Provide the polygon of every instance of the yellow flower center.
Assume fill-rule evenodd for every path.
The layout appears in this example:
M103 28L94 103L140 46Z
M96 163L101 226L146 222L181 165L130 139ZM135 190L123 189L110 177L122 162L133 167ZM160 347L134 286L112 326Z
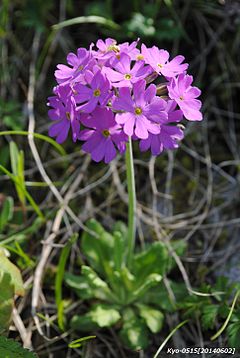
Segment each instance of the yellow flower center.
M110 134L109 130L103 130L102 133L104 137L108 137Z
M184 97L182 96L179 97L180 100L184 100Z
M163 68L163 65L162 64L158 64L156 65L160 68Z
M80 71L84 70L83 69L83 65L80 65L77 70Z
M71 120L70 116L70 112L66 112L66 116L69 121Z
M144 56L142 55L138 55L137 58L137 60L143 60L144 58Z
M141 115L142 113L142 109L140 107L136 107L135 110L135 114L137 115Z
M130 75L132 74L125 74L124 77L126 80L130 80L132 76Z
M94 93L93 93L95 97L99 97L101 93L102 92L98 89L94 90Z
M117 53L118 52L120 51L119 45L118 47L116 44L111 44L113 45L108 46L107 51L110 52L108 51L113 51Z

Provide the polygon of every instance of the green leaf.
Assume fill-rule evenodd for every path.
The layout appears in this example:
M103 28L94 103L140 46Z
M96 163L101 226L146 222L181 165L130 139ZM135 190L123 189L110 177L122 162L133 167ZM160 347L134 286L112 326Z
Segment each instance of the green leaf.
M231 317L231 322L239 322L240 312L240 308L238 305L238 308L235 308L233 313Z
M183 299L189 296L188 292L184 283L177 283L173 281L168 280L169 287L173 293L175 297L176 301L176 303L173 301L163 282L162 282L157 286L150 289L144 297L144 302L148 304L153 304L157 306L163 310L169 312L173 312L176 308L176 304L183 301Z
M21 150L18 155L18 160L17 175L19 179L19 182L24 189L26 190L26 187L24 173L24 152ZM25 203L26 199L25 200L25 195L24 191L21 191L21 201Z
M36 265L35 264L34 260L31 259L31 253L26 254L26 250L23 250L19 243L16 240L15 244L16 250L14 250L15 249L11 247L15 252L18 255L23 259L24 264L24 268L32 268Z
M1 241L1 244L2 246L8 244L18 241L26 240L28 238L26 237L31 237L33 234L38 233L38 232L41 227L45 222L45 220L39 217L37 217L33 222L33 223L21 231L20 232L18 231L15 233L13 233L10 235L5 239Z
M184 314L183 316L187 318L191 318L196 316L200 316L203 310L203 307L208 306L210 303L209 297L200 297L196 295L191 295L193 296L187 296L182 302L178 303L178 307L179 307L182 309L184 309Z
M125 260L125 256L126 248L125 241L121 233L122 232L115 231L113 235L114 237L114 248L113 252L114 262L115 269L118 271L121 271L123 264L124 266Z
M154 22L152 18L145 17L143 14L139 13L134 13L129 21L125 23L127 30L130 34L132 33L147 37L148 36L152 36L155 34L156 30L154 26Z
M173 5L172 2L172 0L164 0L165 4L170 7Z
M12 197L7 197L3 204L3 207L0 214L0 232L2 231L7 223L7 222L11 220L13 216L13 212L14 204Z
M203 311L201 319L202 323L202 326L204 330L213 329L214 327L219 308L219 306L217 305L210 304L203 307Z
M5 115L3 119L3 124L4 122L5 126L11 129L21 130L23 127L23 122L21 121L21 117L16 114L15 116L9 115Z
M95 233L97 237L96 237L85 231L82 237L81 246L83 252L87 258L92 268L101 274L112 276L112 270L109 263L113 260L112 255L114 244L114 240L113 236L106 232L102 226L96 221L97 220L92 219L87 222L87 226L91 231Z
M10 275L14 288L15 294L22 296L24 295L24 290L22 278L19 270L15 265L11 263L4 253L3 250L0 249L0 273L7 273Z
M145 282L140 285L132 294L131 302L132 300L132 302L136 300L136 299L140 299L143 298L146 293L153 287L159 284L162 279L162 276L158 274L153 274L155 273L151 274L147 277L145 278Z
M11 166L13 175L17 176L18 174L18 156L19 152L17 146L15 142L11 141L9 145L10 145L10 152Z
M65 156L66 154L65 150L63 149L61 145L51 138L42 134L36 133L31 133L31 135L35 138L41 139L55 147L55 148L61 155ZM28 136L30 133L26 131L15 130L13 131L2 131L0 132L0 136L11 135L17 135Z
M109 291L108 293L109 288L105 281L102 280L91 267L82 265L82 274L84 278L88 281L89 285L93 288L107 290L106 292L108 295Z
M9 178L14 182L16 188L20 188L19 189L24 195L26 197L33 208L39 216L40 218L44 219L44 215L42 213L40 209L32 197L25 188L25 184L23 185L22 186L18 179L10 172L4 167L1 164L0 166L0 170L10 177Z
M233 299L233 301L227 317L225 321L221 327L211 338L212 341L218 338L224 331L227 327L231 319L234 319L234 308L236 304L240 294L240 290L237 290Z
M120 232L124 241L126 241L128 236L128 229L126 225L121 221L116 221L113 226L113 233L116 232Z
M65 281L68 286L72 288L81 299L88 299L93 298L115 303L119 303L119 297L113 293L108 284L99 277L94 270L86 266L82 266L82 275L77 276L69 273L65 273Z
M113 325L119 321L121 317L120 316L119 312L114 308L109 305L103 304L99 304L97 305L96 305L90 310L88 314L91 318L93 322L97 323L99 327L109 327Z
M72 318L71 323L71 327L74 329L81 331L91 331L99 327L109 327L113 325L119 321L120 319L120 315L118 311L112 306L104 304L96 304L98 305L93 306L90 311L86 314L81 316L77 315Z
M169 255L167 250L164 244L160 241L150 245L147 249L140 253L135 255L133 265L133 273L137 278L140 282L145 282L146 277L153 273L157 273L162 275L166 272L168 263L168 259Z
M91 289L94 290L94 294L96 298L109 301L110 300L114 300L115 298L112 293L107 283L101 279L93 269L87 266L82 265L82 275L85 280Z
M227 328L227 333L229 345L234 348L239 349L240 347L240 339L239 341L240 333L240 320L236 321L238 322L230 323L229 326Z
M2 146L2 142L1 144L0 158L0 162L3 166L7 166L8 165L10 153L9 152L9 147L8 145Z
M28 350L23 348L19 343L12 339L7 339L6 337L0 336L0 357L3 358L37 358L37 355L32 352L31 352Z
M17 255L22 259L17 261L19 262L18 263L19 267L26 269L27 268L33 268L35 265L35 263L26 252L26 250L23 250L20 245L18 241L15 241L14 246L16 247L5 245L4 244L4 248L11 252L15 253Z
M13 129L22 129L24 126L24 120L21 111L21 107L20 103L17 102L12 100L5 101L2 99L0 99L0 116L2 121L5 125L6 126Z
M128 300L128 293L129 289L128 286L128 282L132 287L132 283L129 281L132 279L131 275L125 266L121 271L114 271L113 274L113 281L111 285L111 287L113 294L113 298L115 299L111 300L111 301L120 305L125 305ZM129 290L132 291L132 289Z
M92 318L88 313L84 315L76 315L71 319L70 326L75 330L81 331L84 332L89 332L99 328L96 322L93 322Z
M94 290L92 290L85 278L79 275L79 276L66 272L64 275L64 280L67 285L75 291L79 298L84 299L94 298L95 296Z
M12 313L14 301L14 286L11 281L11 277L9 273L2 271L0 271L0 334L3 334L8 328L10 324L11 320Z
M144 321L137 317L131 309L126 309L124 312L123 317L124 323L119 335L123 343L128 347L134 350L138 350L143 349L147 347L149 343L148 340L148 331Z
M162 328L163 324L164 316L162 312L151 307L143 304L136 304L137 308L138 306L140 316L143 318L146 323L146 324L152 333L156 333L160 331Z
M130 271L129 271L127 267L123 267L123 269L121 271L120 276L122 280L122 283L126 289L127 290L131 292L133 291L135 284L136 280L134 275L132 275Z
M106 283L97 275L91 267L83 265L82 268L82 273L83 277L85 277L88 281L90 285L94 288L103 289L101 288L105 289L108 287Z
M15 177L15 182L14 180L16 190L20 201L23 205L25 205L26 199L26 194L25 196L26 189L24 175L24 155L23 151L19 151L17 146L15 142L11 141L10 144L10 158L11 162L12 172Z
M89 340L96 338L96 336L85 336L87 337L83 337L75 340L68 344L68 347L71 348L80 348L83 344L84 343Z
M215 284L212 289L212 292L225 292L224 296L223 294L215 295L215 298L220 302L221 302L225 299L226 295L230 296L233 290L236 289L236 283L230 285L229 280L228 278L223 276L219 276Z
M73 244L75 243L78 237L78 234L74 234L69 240L65 247L62 249L57 269L57 272L55 282L55 298L57 307L58 321L59 328L64 331L64 320L63 311L62 290L62 286L65 268L67 261L69 255Z

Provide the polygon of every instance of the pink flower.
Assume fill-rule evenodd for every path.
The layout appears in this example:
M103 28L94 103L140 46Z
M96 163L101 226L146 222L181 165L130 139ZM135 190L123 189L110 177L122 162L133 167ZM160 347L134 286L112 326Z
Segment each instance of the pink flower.
M112 92L110 90L110 85L109 81L104 74L103 75L99 69L94 75L91 71L86 71L85 78L87 85L85 85L78 83L74 86L74 90L75 98L77 104L82 103L78 108L79 111L87 113L91 113L96 107L99 104L104 107L112 96Z
M92 159L97 162L104 160L105 163L109 163L110 161L114 159L117 153L116 148L122 153L126 151L126 143L128 139L126 135L122 132L122 127L115 122L114 116L111 110L106 108L101 108L97 107L91 115L85 118L82 122L85 126L92 129L82 130L79 136L79 139L86 142L82 145L82 150L86 152L91 154Z
M152 71L150 67L145 65L144 61L139 61L134 64L133 68L131 68L131 59L126 53L122 53L119 60L113 60L112 67L103 67L103 71L109 79L114 86L119 88L122 87L130 87L139 80L147 77Z
M164 149L171 150L176 148L179 146L179 142L184 136L183 130L177 126L173 126L173 122L178 122L182 120L183 114L181 110L176 110L177 104L173 101L169 101L167 105L166 110L168 114L168 118L161 121L159 125L159 134L152 134L150 133L148 138L140 140L140 150L144 152L151 148L152 155L159 155Z
M107 38L105 41L101 40L101 39L97 41L96 46L98 49L98 51L93 51L94 57L100 60L108 60L117 58L123 53L127 54L131 57L130 58L135 60L137 56L140 52L136 47L138 43L138 40L133 42L130 44L127 42L118 45L116 40L111 38Z
M120 55L121 53L125 53L133 60L137 60L138 58L136 57L140 56L140 50L136 48L137 45L139 41L139 39L136 40L138 41L134 41L130 44L127 42L123 43L119 45L120 51Z
M49 127L49 137L56 137L56 141L59 143L63 143L66 139L70 128L72 129L72 138L75 143L77 139L80 131L80 116L76 109L76 105L75 101L73 97L68 95L69 93L69 86L58 86L55 90L57 96L53 96L48 98L48 106L53 107L47 112L51 120L56 121Z
M77 139L84 141L82 149L91 154L93 160L97 161L104 160L106 164L116 157L117 152L124 153L127 141L131 138L140 142L140 150L144 151L150 148L153 155L158 155L165 149L175 149L183 137L183 131L176 123L180 122L184 117L189 120L196 121L202 120L201 107L201 101L197 99L202 92L192 85L193 77L185 74L189 64L184 63L184 56L177 56L170 60L168 51L154 47L148 48L143 44L140 51L137 47L139 40L117 44L116 40L109 38L105 40L98 40L96 44L97 49L93 50L93 43L88 50L81 48L77 49L77 54L69 53L67 57L67 65L58 64L55 74L58 84L53 90L54 96L48 98L48 105L52 107L48 112L50 119L54 121L49 130L49 135L56 138L57 143L65 141L71 130L74 143ZM158 85L151 83L157 79Z
M191 86L193 80L193 76L182 74L175 79L171 79L171 80L168 86L169 96L172 99L178 104L184 115L187 120L194 121L201 121L203 118L202 114L200 110L202 104L201 101L195 98L200 97L201 91L196 87Z
M70 66L70 67L66 65L61 64L57 65L57 69L55 72L55 76L59 84L70 83L68 82L76 81L81 79L86 69L91 69L96 61L91 57L90 52L83 48L79 48L77 51L77 56L73 53L69 53L67 57L67 61Z
M170 61L169 60L169 53L165 50L157 48L159 47L153 46L152 48L148 48L143 44L142 43L141 51L144 58L145 63L149 64L153 69L155 71L159 74L161 74L166 77L174 77L179 74L184 72L188 67L188 64L182 64L183 60L184 62L184 57L180 55L177 56Z
M159 128L156 124L165 118L167 120L167 114L165 110L166 106L166 102L162 99L156 96L156 86L152 84L145 90L146 83L143 79L133 85L133 98L130 89L125 87L119 89L119 97L116 97L112 105L113 110L124 111L124 113L116 113L116 122L123 125L123 130L128 136L132 136L134 134L139 138L146 139L150 133L156 134L159 133Z

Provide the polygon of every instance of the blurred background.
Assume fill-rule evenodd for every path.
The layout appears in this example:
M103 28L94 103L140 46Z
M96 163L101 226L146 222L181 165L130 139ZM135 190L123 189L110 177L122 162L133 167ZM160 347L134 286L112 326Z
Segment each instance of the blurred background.
M98 39L115 38L118 42L133 41L138 38L148 46L154 45L168 50L172 56L182 54L190 64L188 72L194 76L196 85L202 90L204 121L196 123L185 123L185 138L177 151L167 153L152 159L150 153L140 153L136 146L134 150L139 220L138 225L139 246L157 237L152 226L154 212L161 227L160 235L183 240L187 246L186 254L181 260L185 270L177 269L173 276L180 282L197 287L203 284L213 285L221 274L231 282L240 282L240 243L239 239L240 213L239 191L240 157L239 143L240 131L240 0L132 0L79 1L67 0L2 0L0 7L0 131L33 129L38 133L47 135L49 124L46 103L54 85L54 71L58 63L66 63L66 56L70 51L75 52L78 47L87 47ZM36 140L36 147L41 159L41 165L62 196L79 174L84 173L81 183L70 203L72 209L81 222L94 216L108 229L116 219L127 220L124 193L126 189L124 160L120 157L109 167L102 164L91 163L80 150L80 146L69 141L64 144L65 156L61 156L46 142ZM2 196L10 195L14 197L15 207L15 218L8 232L4 232L1 239L7 239L10 233L32 227L21 247L35 263L29 266L23 258L13 256L23 271L24 279L30 282L42 250L41 240L46 237L49 227L45 223L35 227L34 213L24 214L13 188L13 184L6 175L0 175L0 192ZM10 168L9 141L14 140L25 156L25 177L27 182L35 182L45 179L40 174L26 136L0 135L0 165ZM48 212L50 224L60 205L49 187L29 185L28 189L40 208ZM48 259L41 300L44 312L50 315L54 313L51 282L55 263L59 255L59 248L54 247ZM120 347L113 353L109 347L114 344L114 333L103 332L100 340L92 349L90 357L101 357L107 348L107 357L134 356ZM32 338L40 357L56 357L54 350L65 349L64 338L49 346L34 330ZM191 344L209 339L208 334L204 336L197 328L192 328L191 334L178 338L186 343ZM76 230L76 222L67 219L62 223L60 241L61 245L67 241L67 232ZM25 298L21 308L27 326L31 320L28 305L32 305L30 292ZM152 345L143 357L151 357L168 330L152 339ZM66 349L61 357L77 357L77 352L67 353ZM72 257L71 265L79 254L77 248ZM45 334L50 335L50 328L46 323ZM174 327L174 323L169 320L169 328Z

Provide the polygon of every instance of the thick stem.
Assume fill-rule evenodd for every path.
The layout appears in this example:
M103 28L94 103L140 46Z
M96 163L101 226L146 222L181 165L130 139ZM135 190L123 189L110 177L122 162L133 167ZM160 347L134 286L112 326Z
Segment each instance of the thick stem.
M132 148L132 142L130 136L127 144L126 155L126 166L127 176L128 198L128 231L127 254L127 264L129 268L131 267L134 250L135 245L136 227L136 200L135 181L134 168Z

